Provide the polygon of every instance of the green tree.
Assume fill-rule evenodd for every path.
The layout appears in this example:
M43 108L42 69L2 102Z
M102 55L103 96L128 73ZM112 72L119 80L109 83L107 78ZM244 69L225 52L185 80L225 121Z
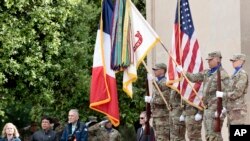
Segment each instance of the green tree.
M1 26L0 35L0 67L0 79L1 109L0 115L3 122L11 119L6 117L8 108L13 106L21 111L28 111L24 109L29 109L30 119L39 120L41 115L46 114L60 117L65 116L65 111L72 107L85 107L87 110L88 101L88 95L89 86L91 62L93 49L92 44L95 37L92 33L93 28L97 29L96 21L100 9L93 4L88 4L84 1L70 0L61 1L43 0L36 1L24 0L21 1L9 0L0 2L0 20Z
M72 108L79 108L82 120L86 120L88 115L95 115L101 118L103 115L94 111L89 108L89 93L94 46L101 10L100 1L86 0L38 0L34 1L30 0L6 0L0 2L0 101L0 117L3 123L10 121L18 125L18 127L23 127L31 120L39 121L41 116L45 114L66 121L68 110ZM121 125L125 125L132 127L140 112L144 108L143 95L145 92L145 70L141 65L138 75L138 80L134 85L134 96L131 100L122 90L122 77L120 72L117 77L121 118ZM143 0L135 0L136 4L144 11L145 3Z

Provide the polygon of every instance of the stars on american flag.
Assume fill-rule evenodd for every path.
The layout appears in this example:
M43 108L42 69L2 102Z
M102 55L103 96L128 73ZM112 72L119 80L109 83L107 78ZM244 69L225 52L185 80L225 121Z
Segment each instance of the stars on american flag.
M187 0L180 0L183 2L181 2L182 4L180 6L180 18L181 30L190 37L191 37L194 31L193 21L192 20L191 13L189 8L189 4L188 4Z
M195 34L193 22L191 14L191 10L189 6L190 5L188 0L178 0L177 3L176 13L174 27L174 32L172 42L173 40L172 47L172 52L173 58L176 58L177 63L182 64L183 68L187 70L192 73L197 73L203 70L203 63L200 52L199 45L198 41ZM187 81L183 79L180 83L174 83L173 86L179 89L183 100L187 101L196 107L200 109L203 109L202 94L202 83L195 83L190 86ZM173 62L171 57L170 56L169 63L169 67L168 71L169 79L172 80L176 81L179 79L179 75L176 71L176 67L174 62ZM196 91L196 92L192 91L192 86ZM181 31L179 31L179 25Z

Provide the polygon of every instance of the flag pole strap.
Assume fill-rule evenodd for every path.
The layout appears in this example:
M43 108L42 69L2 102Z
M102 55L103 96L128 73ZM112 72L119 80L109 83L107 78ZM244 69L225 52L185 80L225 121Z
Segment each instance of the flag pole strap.
M195 94L201 102L203 107L205 107L204 103L202 99L198 94L196 90L194 88L189 80L184 72L182 71L181 73L187 81L190 86ZM170 53L161 40L160 41L160 42L163 48L169 55L172 59L174 63L178 66L179 65Z
M153 80L153 86L155 86L155 87L159 93L161 97L166 105L167 109L170 111L171 110L170 106L164 97L163 94L160 89L158 85L154 79ZM150 72L144 60L142 60L142 62L148 73L150 73Z

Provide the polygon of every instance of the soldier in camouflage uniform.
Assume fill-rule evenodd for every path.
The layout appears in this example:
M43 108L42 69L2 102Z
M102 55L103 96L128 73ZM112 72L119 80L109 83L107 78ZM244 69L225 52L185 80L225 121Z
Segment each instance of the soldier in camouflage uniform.
M202 113L204 113L197 108L187 103L186 103L184 107L184 110L183 115L185 118L185 123L187 134L188 139L191 141L202 141L201 135L202 121ZM180 120L181 122L181 117Z
M204 111L204 122L206 134L206 140L209 141L222 141L222 137L220 133L214 131L214 123L215 115L217 108L217 71L221 71L221 83L222 91L226 91L229 83L229 77L227 73L223 68L221 65L221 59L222 57L220 52L219 51L215 51L208 54L208 58L205 60L208 60L208 64L210 69L207 69L199 73L195 74L186 73L187 76L190 81L195 82L203 82L203 101L206 107ZM220 114L221 123L221 127L222 126L224 119ZM225 102L225 98L223 98L223 107L226 107ZM222 114L225 113L223 109Z
M235 71L234 73L231 77L230 82L230 89L228 93L227 94L227 103L228 119L228 123L232 125L235 124L245 124L247 112L247 106L245 102L245 95L247 94L248 82L248 76L245 70L242 69L242 67L245 61L246 56L243 54L235 54L230 60L233 64L234 69L235 67Z
M185 123L184 121L179 119L179 118L182 114L183 110L183 108L181 104L181 97L179 93L178 93L174 90L172 90L171 93L170 97L170 101L169 101L171 106L170 117L170 140L173 141L185 141Z
M88 132L91 134L93 134L98 135L94 138L92 138L92 141L121 141L121 136L117 129L112 128L112 124L108 119L106 116L105 119L99 123L96 124L88 128Z
M24 141L30 141L31 137L33 133L39 130L39 127L37 123L35 122L30 122L32 123L28 126L22 129L21 128L20 134L22 135L21 140Z
M87 126L88 130L88 141L96 141L97 133L95 132L89 132L89 128L94 125L97 124L97 117L93 116L89 116L88 119L89 121L84 124Z
M151 108L151 115L153 128L155 132L155 137L157 141L169 141L170 139L169 117L169 111L166 106L166 105L163 100L156 88L154 86L152 98L151 96L146 96L145 98L145 102L150 102ZM163 63L159 63L161 64L156 64L154 68L153 69L156 79L157 79L156 82L160 89L167 102L169 102L170 92L171 89L170 88L166 86L166 79L165 75L167 68L167 66Z

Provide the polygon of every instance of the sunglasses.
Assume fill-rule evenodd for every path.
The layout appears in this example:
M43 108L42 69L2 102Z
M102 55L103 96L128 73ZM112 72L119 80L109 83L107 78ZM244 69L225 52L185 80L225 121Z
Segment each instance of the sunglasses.
M140 117L140 119L144 119L144 117Z

